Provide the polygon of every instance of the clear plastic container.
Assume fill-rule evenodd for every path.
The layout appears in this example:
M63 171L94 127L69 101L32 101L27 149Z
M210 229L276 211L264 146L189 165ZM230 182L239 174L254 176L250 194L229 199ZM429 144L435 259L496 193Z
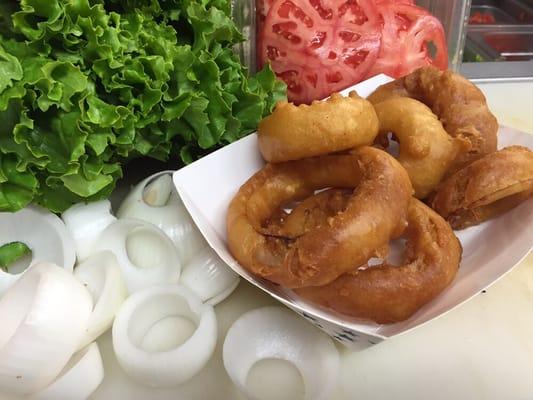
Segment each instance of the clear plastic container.
M430 12L441 21L445 30L448 47L449 63L449 67L454 70L459 70L461 63L466 34L466 29L468 18L470 12L471 0L417 0L416 3ZM244 64L248 66L251 72L254 72L256 68L256 53L255 49L256 37L256 22L255 17L256 13L255 0L232 0L232 14L236 24L244 34L246 41L236 46L235 50Z
M466 36L468 18L470 13L471 0L417 0L416 4L426 9L441 21L445 30L448 47L449 68L456 71L460 69Z
M241 31L245 39L245 40L234 47L235 52L239 57L242 63L247 66L251 73L256 73L256 15L255 0L231 0L232 17L236 25Z

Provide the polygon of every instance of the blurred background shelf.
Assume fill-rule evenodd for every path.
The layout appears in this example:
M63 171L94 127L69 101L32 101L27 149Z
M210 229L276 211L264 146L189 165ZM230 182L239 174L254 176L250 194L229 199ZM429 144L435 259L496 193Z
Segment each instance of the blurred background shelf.
M477 82L520 81L533 80L533 0L472 0L469 16L466 22L466 34L462 60L461 71L465 76Z

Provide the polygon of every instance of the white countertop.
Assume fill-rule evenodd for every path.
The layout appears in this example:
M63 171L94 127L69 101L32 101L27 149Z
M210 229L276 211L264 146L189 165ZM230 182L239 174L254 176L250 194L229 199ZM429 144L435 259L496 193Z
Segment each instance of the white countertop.
M349 351L339 346L342 356L342 371L336 393L331 400L379 400L404 399L409 400L492 399L496 400L533 399L533 254L530 254L519 266L483 293L447 314L406 334L388 340L378 345L359 351ZM156 390L142 386L128 379L114 360L109 331L98 341L104 356L106 375L103 383L91 399L96 400L121 399L226 400L243 399L226 375L222 364L221 347L226 331L234 320L245 311L267 304L274 304L274 300L242 281L236 292L216 308L220 333L215 354L206 367L188 383L171 390ZM502 124L533 133L533 82L485 84L479 85L486 94L492 110ZM274 364L257 371L262 376L259 380L262 386L286 394L283 398L292 399L301 388L298 377L287 365ZM276 378L281 378L282 382L274 384ZM270 398L283 399L278 395Z

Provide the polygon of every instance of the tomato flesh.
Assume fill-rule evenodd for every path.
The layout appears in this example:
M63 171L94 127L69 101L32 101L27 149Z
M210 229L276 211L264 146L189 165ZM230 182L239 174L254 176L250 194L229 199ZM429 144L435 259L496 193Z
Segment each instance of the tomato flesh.
M397 78L408 74L418 68L428 65L434 65L441 69L446 69L448 61L447 50L444 34L444 29L439 21L425 10L415 5L404 2L381 0L376 5L383 22L383 28L382 45L377 60L367 75L369 77L382 73ZM428 46L429 42L434 45L435 55L431 56Z
M319 99L362 80L374 63L378 55L381 42L380 20L373 0L275 0L267 14L259 43L259 60L260 66L269 61L277 75L287 83L289 100L298 103L308 103L315 99Z

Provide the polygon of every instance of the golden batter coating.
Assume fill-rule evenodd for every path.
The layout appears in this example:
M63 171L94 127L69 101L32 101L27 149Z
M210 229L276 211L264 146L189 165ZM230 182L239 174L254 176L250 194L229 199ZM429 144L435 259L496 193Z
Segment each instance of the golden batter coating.
M468 145L463 151L459 153L450 169L449 174L454 172L489 153L496 151L497 147L497 140L498 122L487 106L486 100L482 92L471 82L462 76L451 71L441 71L434 67L428 66L419 69L404 77L380 87L368 97L369 102L376 104L388 98L408 96L423 102L436 114L442 123L444 128L452 137L464 140Z
M407 170L415 191L415 197L422 199L432 192L443 178L456 158L457 154L464 148L464 142L458 139L453 138L446 132L438 119L429 108L419 101L406 97L398 97L385 100L375 105L375 109L380 123L380 132L379 143L388 148L387 133L392 132L399 143L399 154L397 158L401 165Z
M380 323L392 323L402 321L410 317L423 306L432 300L446 288L453 280L460 264L462 249L459 241L446 221L423 203L413 198L409 207L407 228L404 233L406 244L403 264L398 266L391 265L386 262L375 266L354 269L327 285L297 289L295 293L311 302L351 317L370 320Z
M454 229L463 229L497 216L507 211L533 196L533 152L526 147L518 146L511 146L494 153L489 154L460 170L442 182L432 199L430 204L438 213L448 220Z
M315 101L310 105L302 105L296 106L291 103L283 102L279 103L271 115L264 118L259 124L258 133L259 149L264 159L269 162L281 162L317 156L372 144L378 132L378 122L376 114L371 103L358 96L355 92L351 92L347 98L335 92L327 101Z
M391 156L382 150L370 147L361 147L349 155L333 155L276 164L269 164L249 179L240 189L229 206L227 217L227 238L230 251L240 264L255 274L285 287L294 288L327 284L357 265L362 264L383 247L405 222L408 206L412 193L412 187L405 169ZM327 226L321 226L294 239L265 234L265 228L270 218L284 205L310 196L317 190L330 187L355 188L345 211L330 219Z

